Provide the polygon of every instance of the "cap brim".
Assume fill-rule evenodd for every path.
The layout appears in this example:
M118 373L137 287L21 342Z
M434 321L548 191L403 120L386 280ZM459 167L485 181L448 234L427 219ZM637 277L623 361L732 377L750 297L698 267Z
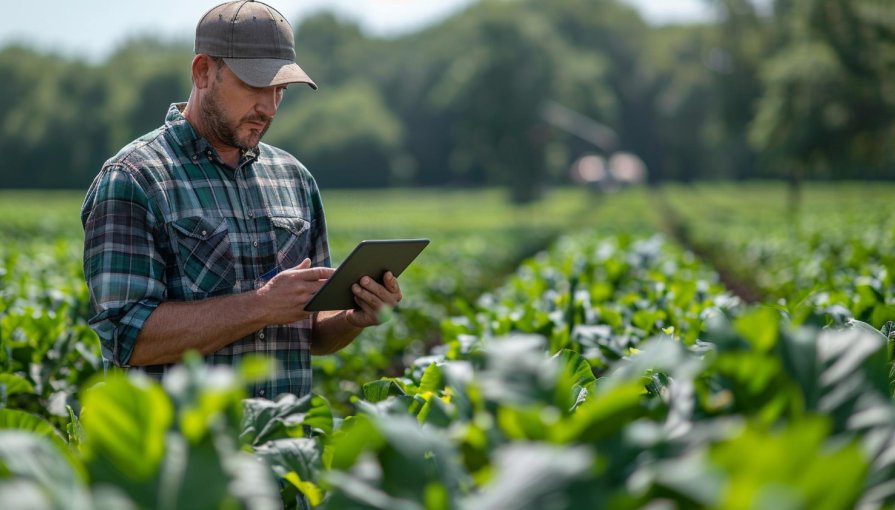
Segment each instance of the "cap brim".
M316 84L297 64L289 60L265 58L224 58L225 63L242 81L254 87L264 87L282 85L292 83L307 83L314 91L318 88Z

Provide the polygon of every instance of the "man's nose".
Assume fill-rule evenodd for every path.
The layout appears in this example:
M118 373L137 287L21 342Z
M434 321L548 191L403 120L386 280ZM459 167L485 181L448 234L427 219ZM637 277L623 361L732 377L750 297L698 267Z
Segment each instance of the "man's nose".
M263 90L259 95L256 107L257 111L269 117L273 117L276 113L279 102L277 99L277 92L275 87L271 87Z

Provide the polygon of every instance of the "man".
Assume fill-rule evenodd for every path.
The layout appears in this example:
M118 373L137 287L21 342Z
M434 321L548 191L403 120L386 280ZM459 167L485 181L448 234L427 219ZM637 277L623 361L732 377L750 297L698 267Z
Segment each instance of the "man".
M89 323L99 334L106 366L139 367L158 378L188 350L198 350L210 364L236 364L247 353L262 353L277 359L279 367L271 380L252 387L253 396L271 398L284 391L302 396L311 390L310 355L332 353L350 343L363 328L377 324L380 310L397 305L402 296L397 280L388 272L382 285L366 277L353 287L359 308L337 312L308 313L303 307L331 274L325 219L319 191L310 173L291 154L260 142L275 115L287 85L302 82L314 89L318 87L296 63L292 27L278 11L258 1L232 1L210 9L197 24L189 102L170 106L163 127L137 139L104 164L88 192L80 215L85 229L84 269L94 314Z

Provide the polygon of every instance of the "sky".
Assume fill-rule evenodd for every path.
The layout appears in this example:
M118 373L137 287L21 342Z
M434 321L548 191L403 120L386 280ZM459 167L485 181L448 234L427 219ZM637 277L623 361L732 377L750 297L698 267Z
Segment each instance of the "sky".
M0 46L16 42L70 56L82 57L92 61L100 61L114 51L117 46L131 37L152 34L166 40L190 41L196 22L207 9L220 2L216 0L63 0L30 1L13 0L12 10L5 9L0 21ZM470 4L475 0L268 0L267 3L279 9L292 23L321 10L334 10L342 16L356 20L368 33L385 36L411 32L438 21ZM705 0L623 0L638 8L650 23L668 23L710 19L711 14Z

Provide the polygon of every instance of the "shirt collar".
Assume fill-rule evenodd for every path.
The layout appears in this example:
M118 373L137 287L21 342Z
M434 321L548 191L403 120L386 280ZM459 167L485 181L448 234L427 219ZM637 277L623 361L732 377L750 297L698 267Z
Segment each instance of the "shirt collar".
M202 157L213 156L216 162L221 162L216 150L207 140L199 135L183 115L182 112L187 103L171 103L166 115L165 122L166 128L178 145L182 147L191 160L195 162ZM256 160L260 154L259 148L255 148L242 151L240 162L240 168Z

